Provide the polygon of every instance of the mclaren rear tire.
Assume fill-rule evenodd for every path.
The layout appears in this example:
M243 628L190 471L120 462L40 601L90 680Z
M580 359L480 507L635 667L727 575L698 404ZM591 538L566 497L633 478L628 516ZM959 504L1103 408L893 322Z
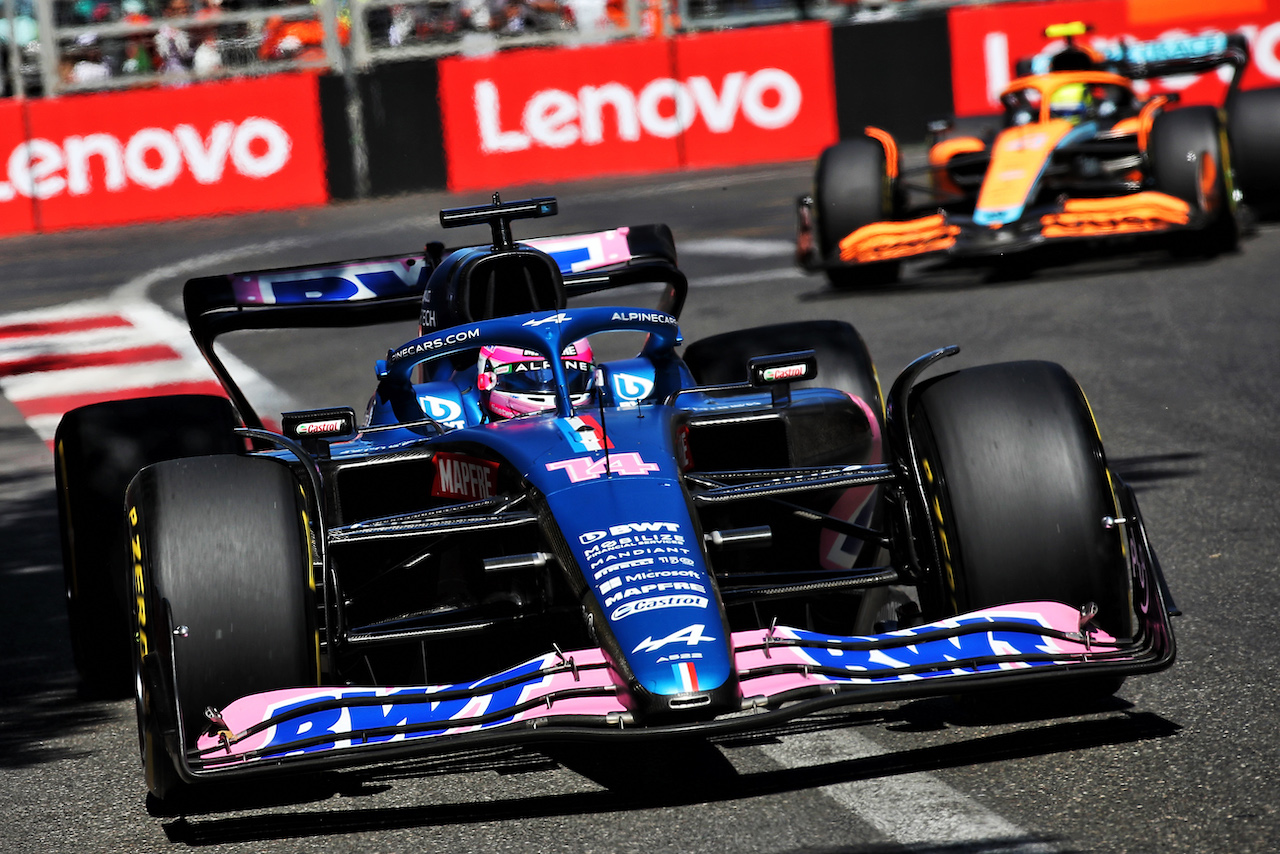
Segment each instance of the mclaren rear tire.
M931 589L920 591L928 620L1015 602L1050 600L1078 607L1097 604L1096 625L1116 638L1133 637L1129 573L1118 528L1105 526L1103 518L1118 516L1101 442L1085 397L1073 378L1058 364L1032 361L996 364L957 371L922 382L912 393L909 427L928 507L938 572ZM1120 680L1103 680L1091 692L1113 693Z
M162 462L142 470L130 485L127 497L134 552L135 683L140 745L149 790L156 801L181 802L187 788L178 770L181 752L191 749L210 724L205 709L220 710L239 697L272 689L318 685L319 669L315 613L315 586L304 503L297 481L285 463L269 458L223 455Z
M842 141L824 150L819 159L814 178L814 201L818 248L824 263L833 264L839 257L839 242L863 226L893 218L899 205L897 181L890 177L884 146L877 140L865 135ZM901 262L893 260L846 266L827 266L827 279L839 289L890 284L897 281Z
M1280 215L1280 159L1276 155L1277 145L1280 145L1280 87L1237 92L1229 102L1228 133L1231 144L1232 161L1244 202L1253 211L1268 216Z
M1213 256L1235 250L1239 241L1239 228L1236 217L1232 169L1232 152L1217 109L1205 106L1178 109L1158 114L1153 124L1147 150L1156 188L1188 203L1194 211L1202 211L1207 217L1207 224L1199 232L1179 232L1173 244L1174 254L1182 256Z
M144 466L167 459L234 452L244 445L233 432L237 423L229 400L207 395L182 395L106 402L71 410L62 418L55 435L55 470L67 609L74 660L84 691L92 696L128 697L132 682L127 525L124 514L124 494L131 479Z

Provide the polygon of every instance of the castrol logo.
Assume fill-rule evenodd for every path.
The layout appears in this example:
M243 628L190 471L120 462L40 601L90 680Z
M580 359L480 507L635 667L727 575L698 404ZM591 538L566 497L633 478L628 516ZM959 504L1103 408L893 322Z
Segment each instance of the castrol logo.
M615 81L583 86L574 91L550 88L535 92L521 107L519 127L504 127L501 120L502 93L493 79L480 79L474 83L473 102L480 135L480 148L486 153L515 152L537 147L561 149L577 145L599 145L612 138L633 143L646 136L668 139L679 135L700 121L714 134L729 134L740 121L761 129L772 130L788 127L799 115L803 102L802 87L790 73L780 68L764 68L752 72L733 71L716 80L706 76L692 76L686 79L657 78L636 89Z

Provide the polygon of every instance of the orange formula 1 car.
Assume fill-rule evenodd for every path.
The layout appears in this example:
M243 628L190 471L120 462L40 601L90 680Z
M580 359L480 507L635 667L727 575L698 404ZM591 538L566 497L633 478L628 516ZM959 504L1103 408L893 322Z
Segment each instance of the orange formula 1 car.
M1003 128L986 138L958 134L950 121L932 123L927 165L904 171L896 142L888 132L872 127L825 150L818 161L812 193L797 200L797 261L805 270L823 270L837 287L895 282L902 260L935 253L957 260L1000 256L1060 241L1182 231L1177 250L1206 256L1233 249L1238 239L1241 201L1260 208L1280 201L1280 89L1239 91L1239 77L1248 55L1243 38L1213 33L1186 39L1131 43L1112 58L1074 40L1089 28L1076 22L1047 28L1046 37L1067 39L1040 74L1029 68L1002 91ZM1133 79L1209 71L1228 66L1234 69L1224 109L1198 105L1173 109L1177 95L1158 95L1144 101L1134 92ZM926 204L907 204L927 192Z

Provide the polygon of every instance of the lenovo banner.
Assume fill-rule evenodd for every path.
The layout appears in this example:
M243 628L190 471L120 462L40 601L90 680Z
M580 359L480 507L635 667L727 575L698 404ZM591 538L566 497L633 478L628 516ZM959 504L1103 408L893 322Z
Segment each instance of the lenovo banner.
M511 183L812 158L837 139L829 27L823 22L691 35L671 40L642 40L568 50L547 49L503 52L483 58L444 58L439 65L442 118L450 190L493 189Z
M1046 40L1043 29L1050 24L1079 21L1092 25L1093 31L1081 39L1107 54L1129 41L1184 40L1211 33L1244 33L1250 45L1251 59L1243 81L1245 88L1280 85L1280 0L1083 0L1058 2L954 7L949 12L954 99L957 116L978 115L999 112L998 92L1009 82L1019 59L1051 55L1063 46L1063 40ZM1139 95L1179 92L1184 103L1221 104L1231 69L1223 68L1218 73L1137 81Z
M111 225L213 214L284 208L327 201L316 78L312 75L288 75L191 86L33 100L0 108L0 233Z

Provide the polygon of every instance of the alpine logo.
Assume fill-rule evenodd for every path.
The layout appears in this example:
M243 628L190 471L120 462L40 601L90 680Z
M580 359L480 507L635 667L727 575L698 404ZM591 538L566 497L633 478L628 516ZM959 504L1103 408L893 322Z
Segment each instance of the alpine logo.
M561 324L571 320L571 317L563 313L557 313L548 317L539 319L532 319L522 324L525 327L537 327L542 325L551 323L556 324Z
M648 637L632 650L632 654L640 652L655 652L669 644L682 643L688 646L695 646L700 643L713 642L718 639L704 634L705 624L695 624L686 627L658 640Z

